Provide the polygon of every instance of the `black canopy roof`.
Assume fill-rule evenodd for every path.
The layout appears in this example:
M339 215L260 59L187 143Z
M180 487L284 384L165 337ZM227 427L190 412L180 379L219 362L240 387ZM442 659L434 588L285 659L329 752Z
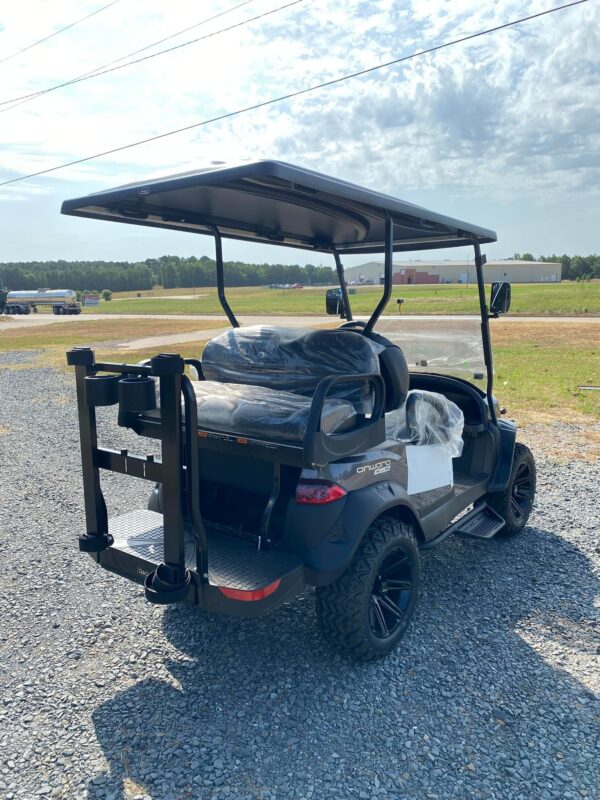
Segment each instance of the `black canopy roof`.
M133 184L66 201L62 205L62 214L208 234L217 228L222 237L330 252L334 248L341 253L375 253L384 251L384 228L386 215L391 215L394 223L394 251L441 248L496 241L497 235L494 231L429 211L421 207L309 170L278 161L258 161L233 166L223 165Z

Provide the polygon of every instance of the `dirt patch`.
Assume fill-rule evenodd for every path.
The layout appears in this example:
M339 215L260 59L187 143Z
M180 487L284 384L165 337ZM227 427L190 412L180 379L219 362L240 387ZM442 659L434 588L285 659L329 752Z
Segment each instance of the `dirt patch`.
M530 447L534 453L542 455L557 463L562 464L574 461L583 461L596 464L600 463L600 423L585 417L579 421L566 423L559 420L544 418L543 414L532 415L532 419L537 419L526 423L519 428L518 438Z
M518 341L525 341L536 347L542 349L546 347L561 347L570 342L577 343L578 348L594 351L600 349L600 324L591 324L585 321L579 322L561 322L560 324L540 318L540 320L523 322L512 320L507 325L503 319L491 321L491 330L493 345L510 345Z

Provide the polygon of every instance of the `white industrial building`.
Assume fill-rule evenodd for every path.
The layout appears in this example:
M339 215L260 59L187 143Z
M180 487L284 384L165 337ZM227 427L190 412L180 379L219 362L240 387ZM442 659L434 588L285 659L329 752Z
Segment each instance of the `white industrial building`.
M397 285L419 284L472 283L476 281L474 261L470 260L425 260L393 261L393 283ZM526 261L508 259L488 261L484 268L485 282L500 281L508 281L512 283L557 283L561 281L562 263ZM372 283L376 284L383 283L384 261L373 261L361 265L344 269L348 284Z

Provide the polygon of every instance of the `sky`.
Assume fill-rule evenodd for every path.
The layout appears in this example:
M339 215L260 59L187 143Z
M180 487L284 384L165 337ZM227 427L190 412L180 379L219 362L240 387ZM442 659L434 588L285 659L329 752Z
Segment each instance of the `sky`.
M213 255L211 240L195 235L65 217L58 213L62 200L124 183L201 167L213 161L274 158L314 169L498 231L498 242L485 247L489 258L509 257L515 252L588 254L600 250L600 2L591 2L262 109L47 175L0 187L0 262L65 259L139 260L162 255ZM0 105L0 182L199 121L559 5L561 0L304 0L274 14L223 33L215 32L285 4L292 0L252 0L233 11L149 50L144 55L202 36L217 34L168 54L45 95L19 105ZM242 0L123 0L69 30L6 61L14 52L106 4L108 0L24 0L0 4L0 102L80 76L197 22L238 5ZM314 253L225 241L224 258L251 262L316 263ZM440 250L439 257L459 258L467 253ZM347 266L371 259L353 255Z

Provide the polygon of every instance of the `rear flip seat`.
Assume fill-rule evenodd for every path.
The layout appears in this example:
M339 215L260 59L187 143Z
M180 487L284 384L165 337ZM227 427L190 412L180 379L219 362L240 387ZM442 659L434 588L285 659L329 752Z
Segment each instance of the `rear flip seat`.
M230 330L206 344L202 360L205 381L193 382L197 400L199 426L252 437L292 442L303 441L314 392L321 379L333 375L379 373L378 355L371 342L359 333L337 329L308 331L270 326L255 326ZM332 387L331 395L325 400L320 429L327 433L351 429L359 416L371 412L372 399L370 385L366 381Z
M220 383L213 381L193 382L197 402L199 426L224 432L228 432L259 439L265 439L300 444L304 438L312 400L293 393L256 386ZM357 415L352 404L344 400L332 398L325 401L321 418L321 431L326 434L352 429Z

